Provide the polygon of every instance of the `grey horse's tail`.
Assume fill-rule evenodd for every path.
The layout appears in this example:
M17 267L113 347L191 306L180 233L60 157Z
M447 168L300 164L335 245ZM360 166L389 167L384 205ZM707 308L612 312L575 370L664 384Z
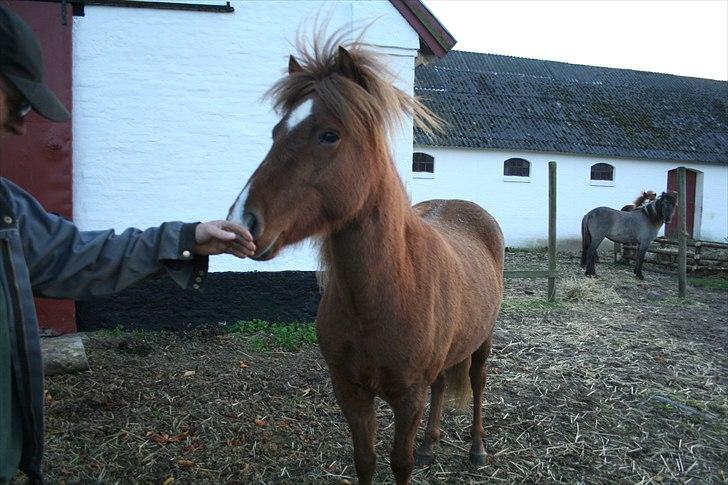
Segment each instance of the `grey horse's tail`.
M587 222L588 214L583 217L581 227L582 242L581 263L581 267L586 267L586 261L587 251L591 243L591 235L589 231Z

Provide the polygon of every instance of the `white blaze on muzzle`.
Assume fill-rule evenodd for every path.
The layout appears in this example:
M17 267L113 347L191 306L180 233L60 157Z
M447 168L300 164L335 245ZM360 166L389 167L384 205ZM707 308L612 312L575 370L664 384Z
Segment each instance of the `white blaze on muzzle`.
M246 203L249 191L250 182L248 182L238 196L235 202L231 208L227 217L227 221L232 222L239 224L242 224L245 204Z

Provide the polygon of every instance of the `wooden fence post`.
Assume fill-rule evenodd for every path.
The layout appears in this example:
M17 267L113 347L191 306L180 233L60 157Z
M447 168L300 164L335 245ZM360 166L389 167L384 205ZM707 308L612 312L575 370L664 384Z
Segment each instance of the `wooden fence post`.
M687 248L687 235L686 212L686 167L680 166L677 171L678 179L678 239L679 243L678 254L678 280L679 298L686 298Z
M548 278L548 301L555 301L555 296L556 248L556 171L557 165L555 161L549 161L549 215L548 238L548 270L550 274Z

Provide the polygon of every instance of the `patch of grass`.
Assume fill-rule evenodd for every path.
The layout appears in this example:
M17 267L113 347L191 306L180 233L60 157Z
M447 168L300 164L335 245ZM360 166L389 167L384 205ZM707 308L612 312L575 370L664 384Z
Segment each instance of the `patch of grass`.
M712 289L717 289L725 291L728 291L728 278L723 278L715 276L711 276L709 277L700 277L688 278L688 283L692 286L702 287Z
M225 324L222 328L225 333L234 333L253 336L250 341L255 348L262 351L278 349L289 351L296 351L307 345L316 343L315 325L311 323L271 323L257 319L247 321L240 321L230 324Z
M507 246L505 249L505 253L543 253L547 252L548 248L546 247L511 247Z
M652 303L674 306L686 307L701 306L705 304L690 298L682 298L674 296L670 296L660 300L656 300Z
M92 332L93 334L102 337L130 337L136 339L143 339L152 335L164 332L164 330L158 331L139 329L129 330L120 324L111 329L103 329Z
M562 302L557 300L552 302L539 298L518 297L520 298L511 297L503 299L501 306L501 311L506 312L515 312L519 311L524 312L533 311L554 310L558 310L566 308L566 305Z

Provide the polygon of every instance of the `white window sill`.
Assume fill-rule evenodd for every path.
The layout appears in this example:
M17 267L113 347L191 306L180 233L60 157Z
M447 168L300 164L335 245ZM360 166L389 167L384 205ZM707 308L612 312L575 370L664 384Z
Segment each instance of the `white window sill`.
M597 186L615 186L614 181L602 180L590 180L590 185Z
M531 179L530 177L520 176L503 176L503 182L507 182L531 183Z
M435 177L434 173L424 172L413 172L412 177L415 179L434 179Z

